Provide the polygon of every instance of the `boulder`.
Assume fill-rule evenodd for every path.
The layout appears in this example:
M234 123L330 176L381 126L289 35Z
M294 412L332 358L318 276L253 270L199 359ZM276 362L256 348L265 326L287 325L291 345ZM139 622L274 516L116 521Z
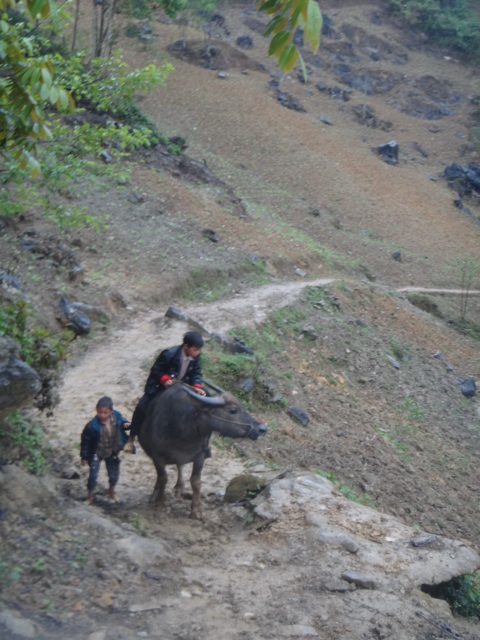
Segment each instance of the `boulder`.
M3 335L0 339L0 416L6 415L23 404L27 400L31 398L39 392L41 388L41 381L38 373L20 358L20 349L17 343L12 339Z

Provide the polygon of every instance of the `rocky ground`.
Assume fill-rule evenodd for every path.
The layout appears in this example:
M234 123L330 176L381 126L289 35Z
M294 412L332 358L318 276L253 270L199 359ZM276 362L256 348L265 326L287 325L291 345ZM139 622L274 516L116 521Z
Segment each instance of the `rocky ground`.
M49 442L53 474L38 481L4 460L0 475L3 585L0 619L6 637L111 639L116 638L283 638L479 638L478 623L452 617L446 602L430 598L420 588L478 567L478 506L479 410L476 398L465 399L459 388L463 378L478 378L478 343L451 327L458 316L458 295L426 296L420 307L411 304L406 287L458 288L458 275L451 265L460 254L478 254L478 211L474 200L466 200L471 216L453 205L454 194L439 175L449 162L474 162L477 157L468 134L477 73L448 52L436 50L386 16L378 3L331 3L321 3L332 22L317 59L306 56L311 72L308 86L292 74L282 79L266 56L257 17L248 3L220 8L226 22L215 35L216 59L205 67L195 44L179 57L167 49L180 35L177 27L158 15L148 44L120 37L133 65L172 56L176 69L164 89L143 99L141 106L167 133L185 136L193 165L177 165L158 149L138 156L126 185L108 190L91 184L69 195L97 213L110 214L110 228L101 234L86 230L61 237L31 209L21 221L6 221L1 240L5 264L21 279L21 287L38 308L45 326L55 327L56 294L61 288L69 298L96 307L91 336L76 340L59 384L57 406L37 413ZM101 481L95 507L84 507L86 473L78 461L79 430L92 415L97 398L107 392L126 415L131 415L153 356L162 348L176 343L189 324L165 318L166 308L173 303L211 331L234 331L251 342L258 356L252 404L270 429L260 443L225 444L216 439L204 475L204 521L190 521L188 501L170 501L160 512L148 503L154 472L144 453L123 457L119 491L123 504L109 504ZM223 502L229 480L247 471L274 483L250 505ZM394 138L400 143L400 164L391 166L380 159L375 147ZM310 417L304 427L287 413L295 405ZM251 36L252 49L237 47L237 36ZM82 277L68 279L74 265L82 265ZM477 298L471 297L469 312L478 318ZM33 236L36 251L21 245Z

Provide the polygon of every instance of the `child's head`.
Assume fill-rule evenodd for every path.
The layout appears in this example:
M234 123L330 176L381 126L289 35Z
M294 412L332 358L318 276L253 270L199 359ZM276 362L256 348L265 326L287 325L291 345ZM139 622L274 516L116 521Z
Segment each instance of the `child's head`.
M184 335L183 340L183 348L186 355L193 358L197 357L200 353L204 343L203 339L200 333L195 331L189 331Z
M113 402L111 398L107 396L104 396L99 399L96 406L97 416L101 422L105 422L111 416L113 409Z

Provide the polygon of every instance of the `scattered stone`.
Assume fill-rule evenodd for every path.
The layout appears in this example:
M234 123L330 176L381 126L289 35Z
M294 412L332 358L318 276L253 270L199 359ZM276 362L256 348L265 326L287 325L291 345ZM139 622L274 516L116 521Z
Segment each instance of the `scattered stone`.
M251 392L253 390L254 386L254 382L253 378L247 378L241 383L240 388L243 393L247 394Z
M317 340L319 336L316 330L312 327L305 327L301 330L300 335L300 337L304 337L308 339L308 340L315 341Z
M354 584L358 587L366 589L375 589L376 585L375 581L358 572L354 571L345 571L341 576L342 579L346 581Z
M247 35L245 36L241 36L237 37L236 42L237 46L244 49L251 49L253 46L253 41L251 37Z
M309 425L310 419L307 414L304 410L297 406L292 406L287 409L287 414L292 418L303 426Z
M397 360L390 356L387 356L387 359L392 365L395 369L400 369L401 367L401 366Z
M299 276L301 277L305 277L306 276L306 272L303 270L299 268L295 267L294 269L294 273Z
M82 335L87 335L90 331L91 325L90 320L86 314L79 310L69 303L63 294L60 294L59 304L60 314L57 318L65 327L73 331L76 337Z
M83 281L85 274L85 266L78 264L77 265L73 265L68 274L69 279L73 284L77 284Z
M401 251L397 250L393 252L392 253L391 255L393 259L399 262L402 262L402 256Z
M320 119L323 123L328 125L332 125L332 123L326 116L322 115L320 115Z
M421 146L418 142L414 142L413 145L414 149L419 152L422 157L426 158L430 156L429 152L424 149Z
M415 547L420 547L429 545L437 541L438 540L437 536L433 535L427 535L429 534L425 535L422 535L415 538L411 540L411 545Z
M385 162L389 164L394 165L398 164L399 151L399 147L398 143L394 140L377 147L377 152Z
M277 90L276 95L278 101L285 107L292 110L300 112L306 112L306 110L300 102L300 101L290 94L279 90Z
M351 583L345 580L339 579L329 581L324 584L325 589L331 592L338 592L342 593L350 591L356 588L354 583Z
M0 272L0 286L7 289L11 287L11 288L16 289L20 292L22 290L20 278L11 272L7 268L7 270Z
M470 398L475 396L477 391L477 387L476 382L473 378L468 378L461 381L460 387L460 391L466 398Z
M433 357L435 357L435 358L439 359L443 356L442 355L440 351L436 351L438 352L435 352Z
M100 156L104 163L111 163L113 160L112 156L111 156L107 150L103 150L100 155Z
M24 638L30 638L35 639L39 637L38 630L34 622L19 616L14 610L4 609L0 614L0 623L4 625L9 632L17 636Z
M188 148L188 144L186 140L186 139L181 136L177 135L178 136L173 136L168 139L169 143L178 147L183 151L184 151Z
M227 74L223 71L219 71L217 74L217 77L221 79L225 79L227 78Z
M214 230L207 228L202 231L203 235L213 242L218 242L218 237L217 233Z
M0 413L4 412L8 413L12 410L21 406L24 402L32 397L40 391L42 384L39 376L36 371L20 359L20 347L12 338L5 336L0 336Z

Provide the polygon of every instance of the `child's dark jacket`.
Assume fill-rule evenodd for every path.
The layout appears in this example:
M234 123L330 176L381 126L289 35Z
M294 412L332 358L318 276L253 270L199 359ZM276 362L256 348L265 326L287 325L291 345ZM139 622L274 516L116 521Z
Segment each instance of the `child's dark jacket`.
M181 356L184 345L179 345L167 349L161 352L151 369L145 387L145 394L152 397L158 390L163 388L163 383L171 377L176 378L180 372L182 363ZM192 386L202 387L202 372L200 355L189 362L183 381Z
M83 430L81 437L80 455L82 460L86 460L91 461L98 448L100 437L101 424L97 416L87 423ZM124 423L128 422L118 411L113 410L112 415L115 418L116 424L115 428L116 432L116 438L115 442L114 453L117 454L123 449L128 439L128 435L123 427Z

